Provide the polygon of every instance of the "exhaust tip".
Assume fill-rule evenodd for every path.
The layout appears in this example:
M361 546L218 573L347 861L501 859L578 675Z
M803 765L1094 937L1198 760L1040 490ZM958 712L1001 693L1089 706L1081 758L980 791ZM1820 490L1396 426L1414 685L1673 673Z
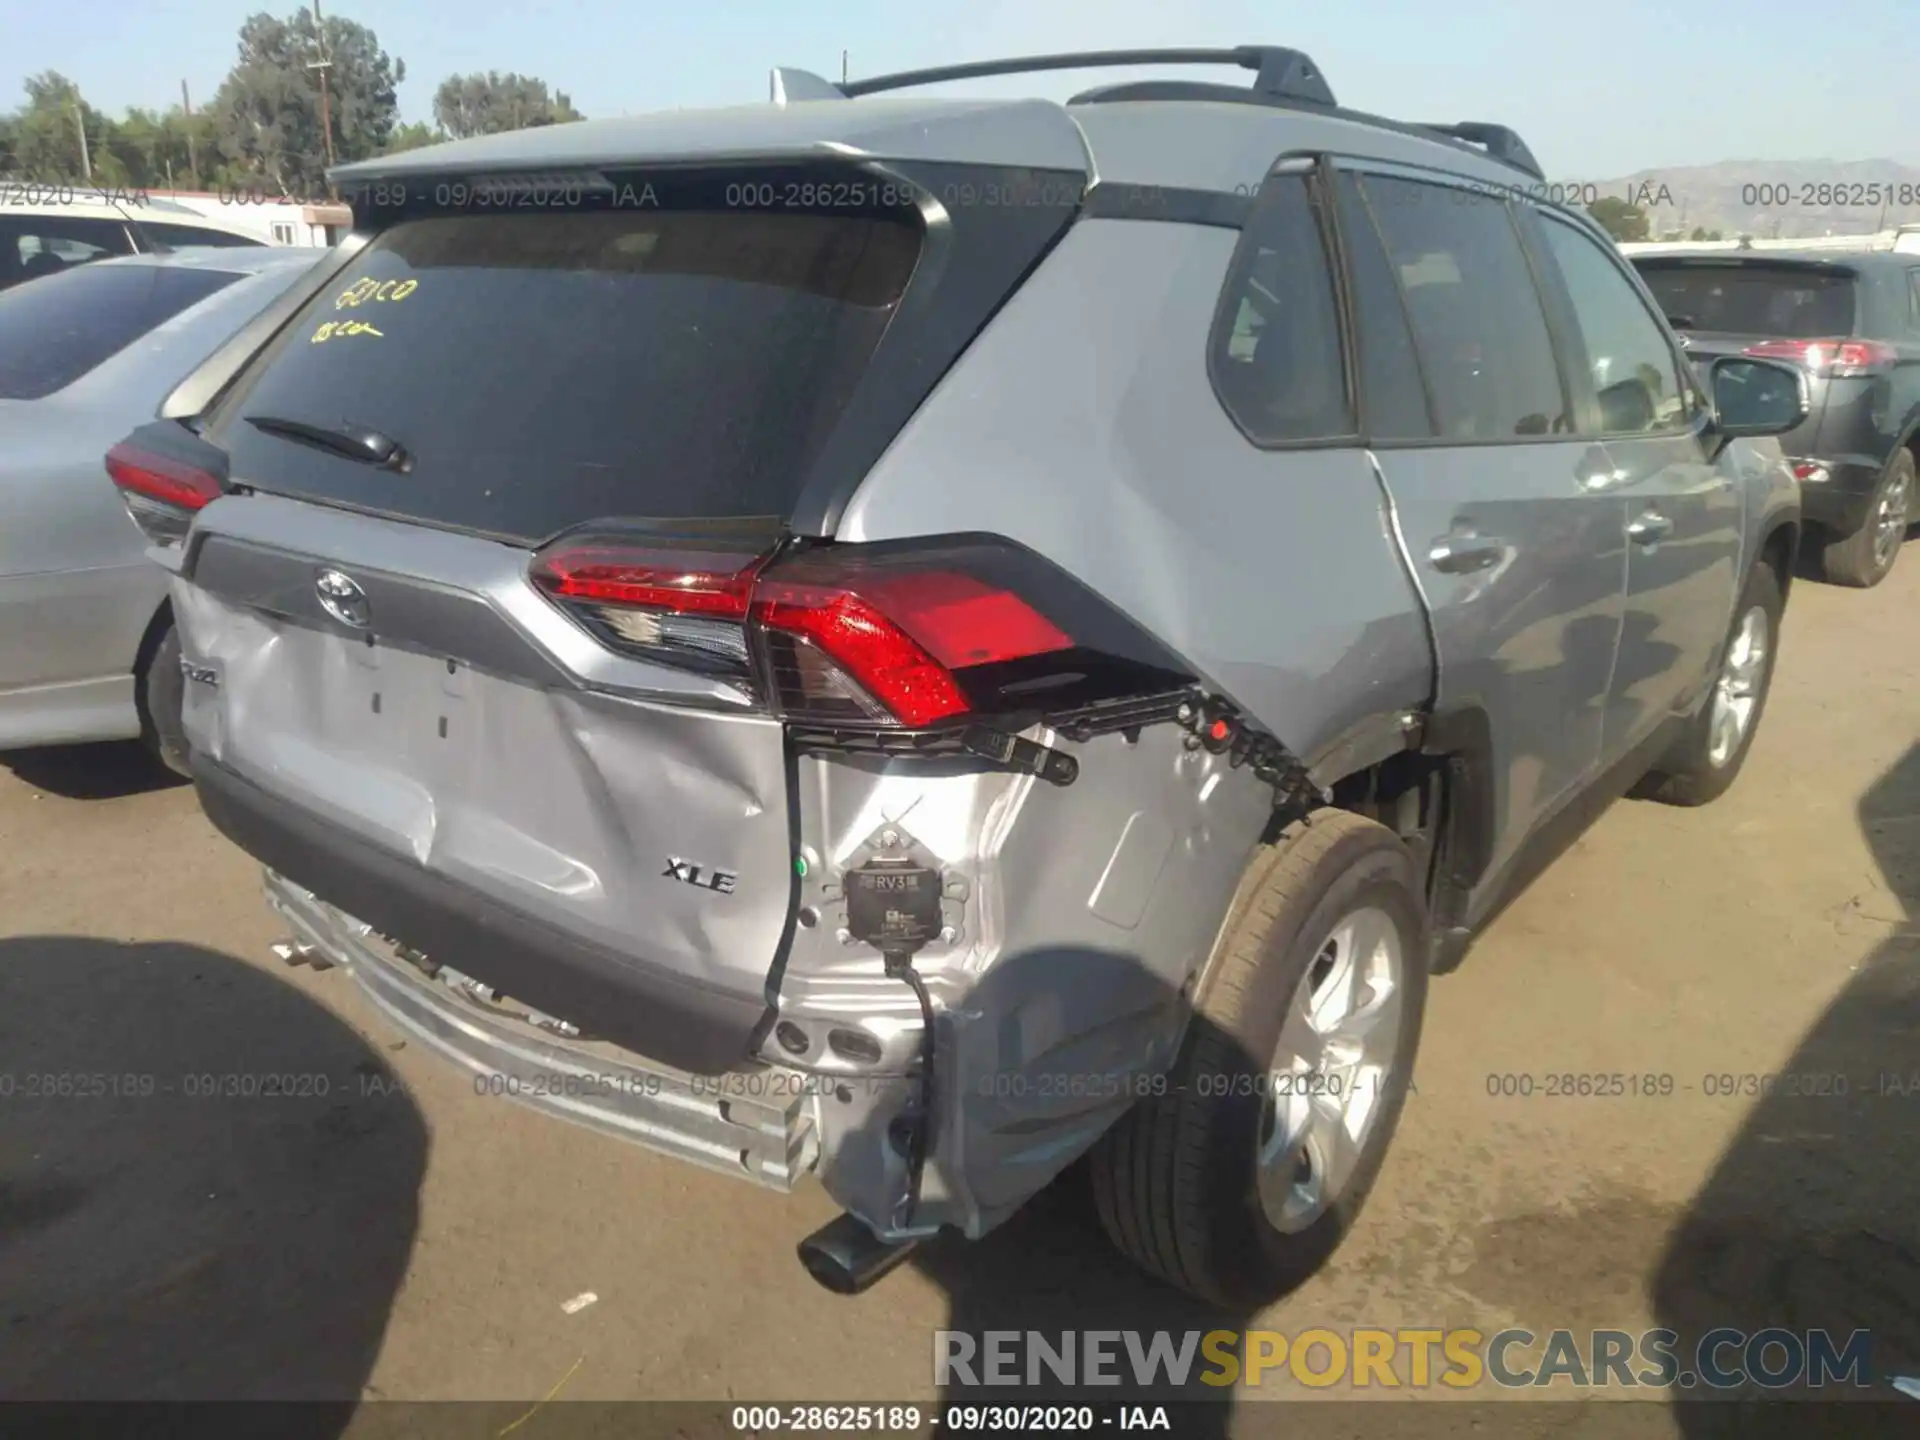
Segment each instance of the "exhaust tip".
M919 1247L921 1240L886 1241L879 1238L862 1220L845 1212L798 1243L797 1254L806 1271L827 1290L843 1295L860 1294L893 1270Z

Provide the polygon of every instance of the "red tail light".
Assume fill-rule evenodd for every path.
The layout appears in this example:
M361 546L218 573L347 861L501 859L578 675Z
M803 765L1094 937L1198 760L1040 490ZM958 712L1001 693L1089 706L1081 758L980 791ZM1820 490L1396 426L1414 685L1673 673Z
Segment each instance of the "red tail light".
M536 558L531 574L532 581L614 648L700 670L718 671L745 678L749 670L745 628L753 579L765 557L744 549L730 550L705 542L630 542L602 539L568 541Z
M106 455L105 466L113 481L123 492L189 512L197 511L222 494L222 484L214 474L161 455L122 443L114 446Z
M1178 662L1126 620L1040 559L993 540L903 546L820 545L779 559L703 544L597 537L560 544L534 561L533 582L615 650L751 681L782 718L815 726L922 730L958 718L1065 707L1167 688L1185 678Z
M672 613L720 616L744 620L759 556L729 553L648 551L610 545L573 546L542 556L534 571L533 580L557 598L659 610Z
M785 580L777 574L763 578L754 592L753 618L767 630L795 637L823 652L898 724L917 729L972 709L955 671L1070 649L1073 640L1019 597L961 572L921 571L833 583ZM858 701L793 655L785 668L800 687L779 687L810 712L822 701Z
M1898 352L1891 346L1879 341L1829 338L1810 340L1766 340L1747 347L1743 353L1756 357L1788 360L1801 365L1817 378L1855 378L1886 372L1897 362Z

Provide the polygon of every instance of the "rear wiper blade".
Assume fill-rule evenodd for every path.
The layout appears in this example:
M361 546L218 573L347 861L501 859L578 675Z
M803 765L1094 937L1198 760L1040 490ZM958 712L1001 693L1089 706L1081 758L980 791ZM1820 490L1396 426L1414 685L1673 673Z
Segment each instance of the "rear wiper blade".
M334 429L284 417L264 416L245 416L247 423L264 432L316 447L358 462L404 471L411 465L411 456L397 441L376 431L344 422L342 428Z

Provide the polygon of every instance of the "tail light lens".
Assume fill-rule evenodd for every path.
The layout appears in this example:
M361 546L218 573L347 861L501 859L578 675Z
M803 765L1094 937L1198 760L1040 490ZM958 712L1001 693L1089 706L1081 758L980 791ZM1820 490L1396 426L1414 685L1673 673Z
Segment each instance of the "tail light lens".
M1045 561L1002 541L972 538L944 543L825 545L782 556L593 541L565 543L535 559L533 581L614 649L665 662L748 677L783 719L816 726L919 730L971 718L1054 712L1100 701L1176 688L1189 678L1179 661L1125 618Z
M745 626L754 576L765 559L760 553L697 541L649 540L640 544L609 537L566 541L536 558L532 581L612 649L696 670L744 678L750 673Z
M124 441L106 452L105 469L121 492L130 515L150 538L165 544L185 537L194 514L223 493L223 483L217 474L175 458Z
M1898 358L1897 350L1880 341L1830 338L1810 340L1767 340L1745 348L1744 353L1755 357L1788 360L1800 365L1818 378L1856 378L1884 373L1892 369Z
M765 633L770 679L784 711L815 721L854 720L919 729L974 709L960 676L967 671L1072 650L1072 638L1016 594L961 571L938 569L807 577L804 560L791 572L764 577L755 593L752 616Z

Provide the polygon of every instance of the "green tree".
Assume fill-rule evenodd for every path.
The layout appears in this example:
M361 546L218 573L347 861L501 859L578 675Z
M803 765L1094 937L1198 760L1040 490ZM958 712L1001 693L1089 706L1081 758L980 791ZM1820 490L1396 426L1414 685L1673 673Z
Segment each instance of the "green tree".
M1722 232L1716 229L1710 231L1703 227L1695 227L1689 238L1694 241L1719 241L1724 238Z
M382 153L391 154L444 142L448 138L433 127L422 122L397 126Z
M241 26L237 61L211 103L219 158L225 163L227 183L252 184L287 195L308 196L322 191L327 160L327 129L323 127L319 71L312 66L326 59L334 160L340 164L382 153L390 141L397 121L397 87L405 78L404 62L387 55L370 29L335 15L316 28L311 12L302 9L283 21L265 13L254 14Z
M513 73L490 72L451 76L438 87L433 102L434 119L448 135L458 138L582 120L564 91L550 91L546 81Z
M1646 213L1640 208L1614 196L1603 196L1587 207L1591 217L1604 228L1616 242L1644 241L1648 236L1650 227Z
M47 71L26 78L27 103L13 115L10 127L9 170L24 179L38 181L79 181L85 176L77 116L86 117L90 151L102 137L102 117L85 107L74 82L57 72Z

